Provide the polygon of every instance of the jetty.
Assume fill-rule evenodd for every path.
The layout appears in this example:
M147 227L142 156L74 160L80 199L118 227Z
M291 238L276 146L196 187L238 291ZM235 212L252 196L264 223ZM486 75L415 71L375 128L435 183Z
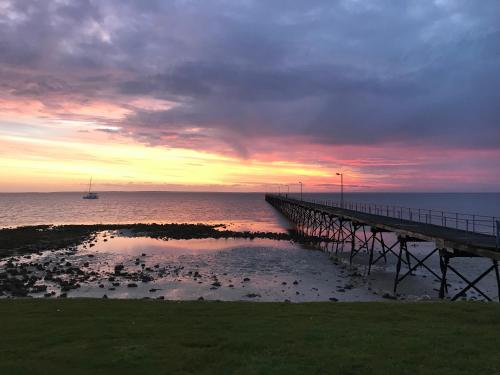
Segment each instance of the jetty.
M465 282L465 286L449 298L455 300L465 295L472 288L488 301L494 299L479 288L478 283L491 273L495 274L498 293L496 297L500 302L500 279L498 265L500 258L500 223L497 218L478 215L470 215L423 209L417 209L350 202L339 202L328 200L303 200L280 194L266 194L265 199L295 225L298 233L328 245L326 249L332 254L348 251L351 265L355 257L363 253L368 254L368 264L367 273L369 274L373 265L381 261L387 261L388 255L397 257L396 273L394 280L394 294L399 284L420 267L424 269L437 278L440 283L439 298L448 296L447 278L451 272ZM456 258L476 258L479 257L488 258L492 264L471 280L452 261ZM412 242L429 242L434 244L433 249L424 256L419 255L407 245ZM431 268L429 262L435 256L439 256L439 270ZM389 239L386 233L395 234Z

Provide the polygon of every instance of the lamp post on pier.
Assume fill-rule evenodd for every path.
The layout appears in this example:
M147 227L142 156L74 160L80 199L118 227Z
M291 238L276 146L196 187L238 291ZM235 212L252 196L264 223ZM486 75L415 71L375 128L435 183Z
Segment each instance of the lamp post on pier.
M283 185L287 187L287 192L286 196L288 199L288 196L290 192L290 185Z
M303 198L303 183L301 182L299 182L300 186L300 199L302 202Z
M340 205L342 209L344 205L343 202L344 189L343 182L343 173L338 173L337 171L336 175L340 176L341 180L341 190Z

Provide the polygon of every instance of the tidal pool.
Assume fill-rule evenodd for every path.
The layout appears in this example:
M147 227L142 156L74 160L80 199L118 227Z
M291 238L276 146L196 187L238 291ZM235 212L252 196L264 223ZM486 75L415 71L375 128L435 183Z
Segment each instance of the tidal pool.
M9 258L0 262L0 273L28 281L27 295L35 297L155 298L173 300L230 300L303 302L310 301L363 301L382 300L392 295L395 261L390 257L388 263L375 266L369 276L366 272L366 257L357 257L355 265L349 266L345 254L334 260L326 253L315 248L288 241L265 239L211 239L165 240L146 237L129 237L126 232L100 232L90 241L75 248ZM398 288L399 299L427 299L436 297L439 284L435 278L425 272L418 271ZM472 291L469 297L476 298Z

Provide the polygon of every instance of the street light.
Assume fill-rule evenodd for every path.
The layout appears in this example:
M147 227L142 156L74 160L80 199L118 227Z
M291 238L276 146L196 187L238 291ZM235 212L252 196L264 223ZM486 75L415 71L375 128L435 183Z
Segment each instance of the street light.
M300 199L302 202L303 198L303 193L302 195L303 187L303 183L301 182L299 182L300 186Z
M341 192L340 205L342 209L343 207L343 194L344 190L343 181L343 173L337 173L335 174L341 177Z
M288 196L290 192L290 186L288 185L283 185L287 187L287 192L286 196L288 199Z

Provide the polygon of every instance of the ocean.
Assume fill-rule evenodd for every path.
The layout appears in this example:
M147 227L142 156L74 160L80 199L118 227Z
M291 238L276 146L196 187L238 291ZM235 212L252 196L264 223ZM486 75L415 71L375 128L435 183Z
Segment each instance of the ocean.
M348 252L341 252L338 259L334 260L315 246L298 242L263 239L222 239L164 240L145 237L131 237L119 231L103 231L89 243L83 243L76 249L65 249L12 258L17 267L31 267L36 275L41 278L45 272L38 269L54 263L63 268L70 264L92 274L91 278L80 281L78 288L64 293L69 297L137 298L236 300L281 301L360 301L383 300L385 295L391 294L397 262L395 257L389 256L386 263L380 262L372 267L371 275L367 275L367 255L363 253L348 267ZM263 193L112 192L102 192L99 200L84 200L81 193L38 193L0 194L0 228L40 224L137 223L221 223L234 230L267 231L285 231L293 225L265 201ZM355 193L345 195L345 202L367 203L461 212L500 217L500 194L436 193L429 194L415 193ZM418 269L398 287L399 299L436 299L439 282L424 269ZM452 262L471 280L491 266L491 260L484 258L458 258ZM125 266L129 276L147 274L152 281L132 283L125 276L116 281L113 270L116 265ZM56 283L45 282L46 290L29 294L35 297L61 296L64 291ZM434 244L425 242L412 244L412 253L422 259L434 249ZM495 277L491 274L481 282L481 289L493 297L498 294ZM454 275L448 275L450 296L464 288L463 280ZM304 194L304 199L339 201L339 194ZM435 256L426 263L436 274L440 273L439 257ZM482 299L482 295L471 289L467 294L468 299ZM0 271L6 268L8 259L0 259Z
M273 231L286 231L292 225L264 200L264 193L215 193L171 192L101 192L99 200L84 200L81 193L0 193L0 227L11 227L42 224L83 224L106 223L214 223L225 224L236 230ZM370 203L380 205L389 205L500 217L500 193L347 193L344 197L345 202ZM303 199L318 199L339 201L339 194L305 193ZM296 192L289 196L300 197Z

